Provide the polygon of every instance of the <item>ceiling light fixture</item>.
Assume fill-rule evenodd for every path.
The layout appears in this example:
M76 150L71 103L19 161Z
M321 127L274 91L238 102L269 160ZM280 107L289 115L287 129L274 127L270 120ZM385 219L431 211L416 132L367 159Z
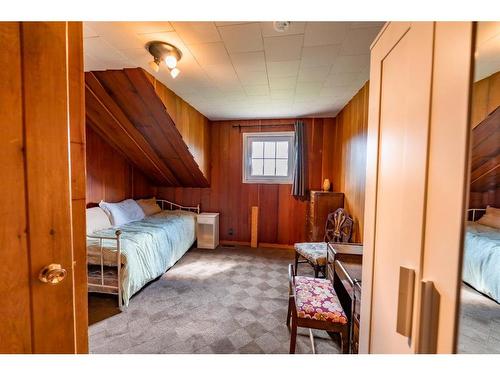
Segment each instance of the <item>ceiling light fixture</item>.
M149 63L149 65L153 71L158 72L160 67L162 60L168 68L172 77L174 79L179 75L180 71L177 67L178 61L182 58L182 54L180 50L176 47L171 44L165 42L159 41L152 41L147 44L146 48L149 52L155 59Z
M181 71L177 68L174 68L170 70L170 73L172 77L173 78L175 79L178 75L180 72Z
M289 21L274 21L273 24L275 31L282 33L287 31L289 29L291 22Z

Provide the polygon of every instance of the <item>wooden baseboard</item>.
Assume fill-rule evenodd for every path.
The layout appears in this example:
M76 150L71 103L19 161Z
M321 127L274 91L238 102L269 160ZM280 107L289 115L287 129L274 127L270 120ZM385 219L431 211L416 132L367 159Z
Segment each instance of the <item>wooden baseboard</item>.
M250 246L250 242L242 241L225 240L221 240L219 241L220 245L235 245L246 246Z
M287 244L265 243L258 243L258 247L261 248L285 249L289 250L293 250L295 246ZM251 242L241 241L225 240L221 240L219 245L223 245L244 246L251 246Z

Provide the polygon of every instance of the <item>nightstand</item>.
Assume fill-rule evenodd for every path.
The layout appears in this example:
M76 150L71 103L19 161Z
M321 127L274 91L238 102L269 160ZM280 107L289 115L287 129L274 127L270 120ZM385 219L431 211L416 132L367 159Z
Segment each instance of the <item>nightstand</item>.
M219 242L219 213L201 213L197 215L197 247L207 249L214 249L218 246Z

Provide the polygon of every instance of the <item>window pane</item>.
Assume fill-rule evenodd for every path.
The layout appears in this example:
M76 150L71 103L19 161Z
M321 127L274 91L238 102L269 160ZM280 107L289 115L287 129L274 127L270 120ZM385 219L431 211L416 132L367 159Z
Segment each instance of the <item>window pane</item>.
M276 143L276 157L279 158L288 158L288 142L286 141L280 141Z
M275 159L264 159L264 175L267 176L274 176L275 174Z
M276 150L275 151L276 146L276 142L264 142L264 158L275 158Z
M263 158L263 142L254 141L253 143L252 141L252 158Z
M288 159L277 159L276 162L276 176L287 176L288 174Z
M251 166L251 175L254 176L262 176L263 174L263 159L252 159Z

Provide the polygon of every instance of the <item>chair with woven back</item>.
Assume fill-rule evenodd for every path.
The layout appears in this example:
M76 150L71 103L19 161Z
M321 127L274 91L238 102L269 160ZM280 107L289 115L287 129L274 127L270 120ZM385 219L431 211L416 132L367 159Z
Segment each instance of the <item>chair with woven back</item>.
M315 278L319 277L320 272L324 278L326 274L327 242L350 242L352 234L353 221L345 209L339 208L334 212L328 214L325 226L325 231L324 242L313 242L297 243L294 245L295 251L295 265L294 270L296 275L299 263L308 263L313 267Z

